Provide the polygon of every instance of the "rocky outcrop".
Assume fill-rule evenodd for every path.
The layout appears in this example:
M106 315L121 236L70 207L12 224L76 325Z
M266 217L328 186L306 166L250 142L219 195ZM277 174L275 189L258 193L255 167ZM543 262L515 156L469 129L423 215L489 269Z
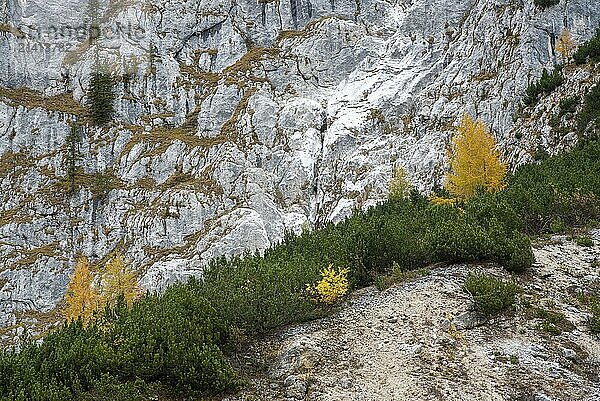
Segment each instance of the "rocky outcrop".
M171 282L200 274L205 263L213 257L269 247L281 239L286 230L295 231L342 219L356 207L367 207L385 199L393 165L404 166L415 185L424 192L438 182L444 167L445 149L454 124L464 111L481 117L488 123L515 165L530 159L538 145L560 148L566 141L548 141L545 125L540 136L514 132L524 126L516 115L525 86L555 61L554 38L566 25L579 42L590 36L600 21L600 10L587 0L569 0L547 10L537 9L530 0L408 1L352 0L235 1L93 1L4 0L0 7L0 200L0 325L9 326L34 318L30 311L50 312L61 299L78 252L102 262L113 250L122 249L139 273L141 282L147 289L159 289ZM101 129L86 125L85 95L92 70L104 68L118 77L115 123ZM97 26L90 39L88 26ZM575 73L572 79L590 80Z
M573 400L592 401L600 398L600 344L587 325L590 314L584 298L600 287L598 233L595 247L581 247L561 236L536 245L534 251L538 261L528 276L517 277L524 290L514 310L486 322L474 311L472 298L461 289L468 272L477 271L508 278L506 272L494 266L451 266L432 269L428 276L380 292L372 287L356 292L349 303L331 317L285 330L258 344L242 360L260 360L266 371L246 367L252 384L240 394L226 399L234 401L255 397L266 400L333 400Z

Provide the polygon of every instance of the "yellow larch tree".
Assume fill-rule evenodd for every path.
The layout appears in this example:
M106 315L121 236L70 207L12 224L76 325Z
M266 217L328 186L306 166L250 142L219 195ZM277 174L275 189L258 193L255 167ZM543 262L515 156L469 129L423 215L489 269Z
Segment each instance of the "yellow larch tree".
M142 296L142 291L135 276L135 272L130 269L125 261L124 257L121 253L117 253L108 263L102 279L102 300L103 306L113 306L120 295L123 297L128 307L132 306L134 301Z
M76 267L69 284L65 298L66 304L64 312L66 319L70 322L81 319L85 327L93 317L99 306L99 295L93 286L94 276L90 269L90 264L87 258L81 257L77 262Z
M396 167L393 171L393 176L390 182L389 187L389 200L399 200L409 197L412 187L412 186L407 176L405 169L401 167Z
M557 41L556 46L556 50L567 60L571 59L575 51L577 46L575 41L569 31L565 28L560 36Z
M480 190L495 192L502 190L505 186L505 178L507 171L507 166L501 160L499 151L496 142L483 122L473 119L469 115L465 115L462 120L453 139L452 147L450 151L450 171L446 176L444 187L455 197L461 199L467 199L472 197Z

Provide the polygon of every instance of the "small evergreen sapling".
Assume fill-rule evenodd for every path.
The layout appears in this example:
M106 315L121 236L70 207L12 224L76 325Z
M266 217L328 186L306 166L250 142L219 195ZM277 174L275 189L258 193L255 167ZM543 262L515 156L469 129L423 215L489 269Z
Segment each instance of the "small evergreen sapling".
M470 273L464 285L464 290L472 296L474 300L477 310L489 318L496 315L512 306L516 300L516 295L522 290L515 282L502 280L486 274L476 274Z
M114 113L114 104L115 98L114 87L115 83L113 78L110 74L101 72L96 72L92 74L87 95L88 100L87 104L89 111L90 117L93 123L98 126L102 126L106 125L112 120Z

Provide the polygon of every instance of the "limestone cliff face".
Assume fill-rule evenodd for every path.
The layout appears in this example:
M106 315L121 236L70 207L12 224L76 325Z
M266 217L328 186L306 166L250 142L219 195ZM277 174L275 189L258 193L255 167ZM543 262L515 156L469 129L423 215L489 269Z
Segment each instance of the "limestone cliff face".
M200 273L204 263L215 256L265 248L281 239L285 231L342 219L356 207L367 207L385 198L393 165L404 166L415 184L425 192L440 179L444 166L445 150L454 125L464 111L487 121L514 165L529 160L532 149L540 145L550 148L564 146L560 138L551 140L543 121L533 136L524 131L523 119L515 115L526 85L555 61L554 40L565 25L579 42L588 38L600 23L600 10L594 0L562 0L559 5L546 10L535 8L531 0L327 0L155 1L121 0L0 0L0 325L6 326L33 317L22 311L51 311L63 297L75 254L82 253L98 261L117 248L125 250L147 288L159 289L170 282ZM116 122L102 129L85 125L85 96L91 72L101 66L118 77ZM589 84L592 72L581 69L572 74L573 86ZM90 40L89 25L99 25ZM72 182L68 171L77 171Z

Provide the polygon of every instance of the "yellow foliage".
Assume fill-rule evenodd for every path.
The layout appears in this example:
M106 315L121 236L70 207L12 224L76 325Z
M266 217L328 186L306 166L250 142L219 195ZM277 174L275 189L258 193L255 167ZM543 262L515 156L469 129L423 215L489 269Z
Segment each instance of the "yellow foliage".
M569 60L573 55L577 46L575 41L568 30L565 28L563 31L556 44L556 49L565 59Z
M99 293L94 289L93 284L94 277L90 270L90 265L87 258L81 257L78 261L74 272L71 278L65 298L66 304L64 314L68 322L75 321L81 318L85 327L93 317L99 306Z
M409 196L412 186L409 181L406 174L405 170L401 167L397 167L394 171L393 177L390 183L389 188L389 200L398 200L403 199Z
M457 199L453 198L446 198L438 196L431 196L429 199L431 203L432 203L436 205L455 205L458 201Z
M110 306L114 305L118 297L122 295L128 307L131 307L134 301L142 296L142 291L136 279L135 272L129 269L122 254L118 253L115 257L112 258L106 266L106 270L103 276L102 283L102 299L104 306L108 305Z
M453 139L453 144L450 154L450 171L446 176L445 187L455 198L466 199L473 197L479 189L491 192L501 191L505 186L505 178L508 166L500 161L500 153L494 139L483 122L474 120L466 114L458 127L458 132Z
M322 278L314 288L307 283L307 289L309 293L313 294L317 300L326 304L334 304L347 294L349 285L347 277L349 270L341 267L336 273L336 271L331 264L329 267L324 269L321 274Z

